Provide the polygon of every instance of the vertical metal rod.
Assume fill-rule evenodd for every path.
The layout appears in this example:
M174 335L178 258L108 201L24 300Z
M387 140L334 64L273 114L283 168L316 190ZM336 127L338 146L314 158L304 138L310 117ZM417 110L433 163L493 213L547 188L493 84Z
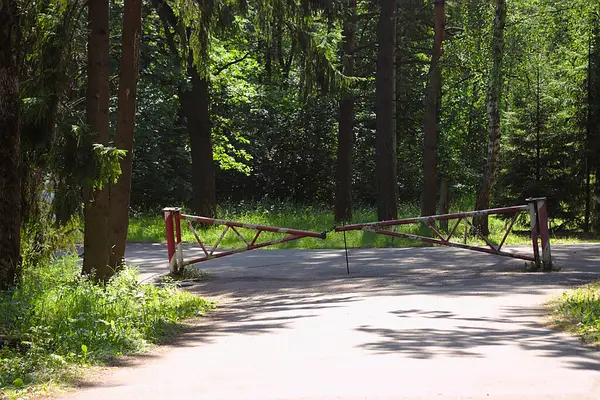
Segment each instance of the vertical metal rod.
M345 251L345 255L347 270L347 274L350 275L349 264L348 256L348 252L346 236L346 231L343 232L344 238Z

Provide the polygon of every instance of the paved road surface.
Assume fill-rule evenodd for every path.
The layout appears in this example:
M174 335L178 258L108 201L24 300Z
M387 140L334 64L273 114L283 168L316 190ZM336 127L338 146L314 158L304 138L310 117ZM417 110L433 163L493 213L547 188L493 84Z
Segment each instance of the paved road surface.
M449 248L367 249L350 251L351 276L346 275L343 251L253 251L199 265L210 277L190 290L220 301L220 308L171 346L145 358L138 366L116 369L99 378L82 391L64 397L71 399L343 399L411 399L600 400L600 354L579 344L578 340L545 328L542 303L566 288L600 277L600 245L554 246L555 259L564 270L549 274L519 272L524 262ZM165 246L133 244L128 248L128 261L139 264L146 278L165 269Z

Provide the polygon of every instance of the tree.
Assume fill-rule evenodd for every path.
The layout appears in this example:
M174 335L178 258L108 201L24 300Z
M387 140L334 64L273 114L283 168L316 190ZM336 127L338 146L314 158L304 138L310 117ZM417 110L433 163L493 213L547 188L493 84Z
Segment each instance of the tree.
M88 4L88 81L86 105L88 124L95 142L104 146L108 145L109 137L109 63L110 59L109 46L109 0L90 0ZM88 183L85 192L85 202L84 215L85 219L84 236L84 249L83 272L92 275L99 281L105 280L111 275L108 267L110 254L109 227L109 193L107 188L101 188L94 184Z
M133 148L135 127L136 101L138 75L139 69L142 5L142 0L125 0L124 4L122 50L120 65L119 87L115 144L118 149L128 151L120 163L121 171L120 177L116 184L112 185L110 193L110 220L111 248L109 264L114 272L122 263L124 258L129 219L129 209L132 173Z
M20 173L20 145L21 113L19 91L19 70L20 34L21 24L17 0L0 0L0 216L0 290L6 289L13 284L20 258L20 205L21 188Z
M200 22L195 22L191 16L184 13L178 18L173 10L165 1L155 0L154 4L161 18L169 44L169 49L180 65L184 59L185 63L189 85L180 84L178 91L182 114L185 118L190 142L190 148L192 163L192 209L198 215L209 217L216 217L216 195L215 174L210 119L210 96L207 60L209 52L209 32L213 23L214 4L210 1L202 2L199 8L200 12ZM175 34L171 33L171 29L176 32L182 45L182 50L177 46ZM185 22L195 26L195 30L188 26L182 30ZM180 52L187 54L187 58L180 57ZM200 66L195 61L196 59L200 60ZM194 33L198 38L191 37ZM198 44L193 47L192 43Z
M488 123L488 135L487 158L485 169L477 194L475 208L478 210L489 208L490 195L495 183L500 150L500 105L503 83L503 77L502 64L504 52L504 31L507 15L506 0L496 0L496 6L493 31L492 48L492 66L490 72L486 104ZM481 216L474 219L474 225L485 235L489 234L488 220L487 216Z
M423 166L423 198L421 208L421 215L434 215L437 197L437 175L436 171L437 165L437 158L438 112L440 108L440 100L442 85L442 72L440 66L440 59L442 55L442 45L446 28L446 21L445 0L434 0L435 16L435 31L433 41L433 50L429 67L429 77L427 81L427 90L425 98L425 111L423 121L423 126L425 134L424 139Z
M397 191L395 109L395 70L394 66L395 52L396 20L396 0L382 0L378 26L378 48L376 82L376 134L375 157L375 177L377 184L377 214L379 220L397 219Z
M586 202L584 222L586 231L590 226L594 232L600 233L600 125L600 28L598 24L600 21L600 14L594 13L592 34L588 48L587 107L586 146L586 169L585 178ZM595 174L595 183L592 189L591 180L591 174Z
M437 162L437 157L438 113L440 109L440 105L442 78L441 73L440 60L442 53L442 46L445 34L445 0L434 0L435 22L435 29L432 55L428 78L425 102L424 119L424 153L423 192L421 213L423 216L436 214Z
M352 215L352 157L354 118L354 96L350 89L345 89L342 93L339 104L339 121L336 174L335 221L349 221ZM354 63L353 56L355 43L356 15L356 0L349 0L346 14L343 25L343 32L344 40L343 45L344 55L343 64L344 62L343 72L345 76L352 76L354 73Z
M193 50L190 49L190 58L188 62L188 74L191 78L191 88L183 93L182 102L183 113L186 117L189 136L192 162L192 183L193 195L192 208L197 215L209 217L216 217L216 197L215 174L210 119L210 101L209 82L207 77L201 77L192 60Z

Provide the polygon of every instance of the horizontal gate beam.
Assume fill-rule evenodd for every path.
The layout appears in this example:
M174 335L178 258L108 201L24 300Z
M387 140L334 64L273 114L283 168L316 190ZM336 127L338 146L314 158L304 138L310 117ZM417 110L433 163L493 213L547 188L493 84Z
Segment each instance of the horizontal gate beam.
M244 228L262 231L295 235L300 235L304 237L311 237L325 239L327 234L324 232L316 232L285 228L244 223L232 221L189 215L183 214L179 214L179 219L191 220L195 222L214 225L222 225L231 227Z
M507 214L530 210L526 204L521 206L517 206L465 212L427 216L394 220L381 221L361 224L356 224L337 227L335 229L336 232L355 230L367 230L372 227L381 227L399 225L404 225L420 223L424 223L443 220L447 220L459 218L464 218L483 215L502 214Z

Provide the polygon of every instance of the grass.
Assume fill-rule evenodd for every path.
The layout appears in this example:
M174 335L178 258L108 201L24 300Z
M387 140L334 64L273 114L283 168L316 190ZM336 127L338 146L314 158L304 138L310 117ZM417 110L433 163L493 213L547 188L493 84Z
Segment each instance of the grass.
M158 343L171 337L181 326L179 322L183 319L198 315L213 307L211 302L178 290L174 285L140 285L137 269L125 268L105 285L98 285L80 276L80 266L75 256L64 258L24 269L20 284L12 291L0 293L0 394L0 398L18 398L42 391L52 386L68 384L82 367L107 364L119 356L145 351L153 343Z
M587 285L567 291L560 297L556 299L550 304L554 309L554 313L552 317L553 324L559 328L578 335L584 342L591 343L596 345L600 344L600 281L598 281Z
M334 214L326 208L282 205L278 207L259 205L257 206L230 206L218 210L218 216L222 219L265 225L300 229L318 232L329 231L334 225ZM165 233L164 220L161 215L140 215L131 217L128 240L142 242L165 242ZM347 245L352 248L363 247L393 247L428 246L424 242L401 238L395 238L362 231L348 231L346 235ZM340 233L330 232L326 240L307 238L266 248L295 249L337 249L344 248L344 235ZM531 244L528 227L529 222L528 217L519 220L505 241L505 245L527 245ZM492 243L499 244L510 221L491 216L489 223L491 233L489 238ZM195 228L203 242L210 245L215 244L224 227L214 226L201 228L196 226ZM368 208L358 208L354 213L351 223L370 222L377 221L375 210ZM398 232L430 236L430 231L418 224L399 226ZM236 248L245 244L230 230L219 245L225 248ZM419 215L419 207L406 205L399 208L399 218L413 217ZM584 241L576 236L552 237L552 243L571 243ZM182 223L182 238L184 242L195 242L193 234L186 223ZM463 222L453 235L454 241L462 241L465 228ZM261 240L271 240L281 237L281 235L266 232L261 235ZM470 244L486 245L483 241L468 234L467 241ZM255 231L239 229L246 238L251 239ZM449 221L450 229L453 225L454 221Z

